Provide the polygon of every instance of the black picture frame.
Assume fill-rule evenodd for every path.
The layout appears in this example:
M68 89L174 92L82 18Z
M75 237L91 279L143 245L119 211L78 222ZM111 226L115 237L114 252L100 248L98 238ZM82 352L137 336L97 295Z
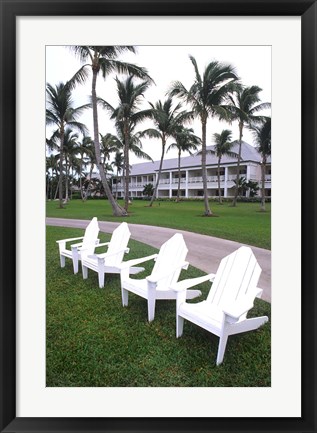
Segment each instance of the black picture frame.
M104 0L66 0L62 1L48 0L37 1L31 0L0 0L1 66L0 171L1 210L0 215L0 296L0 336L1 340L0 363L0 431L5 432L146 432L263 432L317 432L316 411L316 310L316 202L317 169L316 138L317 101L316 76L317 52L317 1L297 0L254 0L250 1L230 0L158 0L154 1ZM145 16L150 15L173 16L197 16L202 15L225 16L301 16L302 78L302 144L301 149L302 171L302 222L301 235L302 258L301 262L302 286L302 416L298 418L95 418L16 418L16 262L15 258L16 230L16 101L16 16L94 16L109 15ZM292 197L288 197L288 211L292 213Z

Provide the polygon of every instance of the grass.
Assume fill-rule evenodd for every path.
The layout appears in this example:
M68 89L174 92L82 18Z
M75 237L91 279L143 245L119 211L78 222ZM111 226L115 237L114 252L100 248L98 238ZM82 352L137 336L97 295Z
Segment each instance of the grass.
M167 227L185 230L236 241L250 245L270 249L271 245L271 219L270 204L266 204L267 212L260 212L259 203L240 203L234 208L228 203L220 204L212 202L211 207L216 217L212 218L203 217L203 203L199 201L183 201L178 203L171 201L156 201L152 208L148 207L148 202L135 200L129 208L129 216L124 218L117 218L112 215L112 210L107 200L90 200L84 203L80 200L71 200L64 209L59 209L57 202L51 201L47 202L47 217L83 219L89 220L95 216L102 221L121 221L125 220L129 223Z
M223 364L216 368L215 362L218 344L218 338L189 322L185 322L183 337L175 338L175 301L157 301L155 320L149 324L147 320L147 304L145 300L131 293L128 308L122 308L119 275L106 276L107 282L104 289L98 289L97 273L90 272L87 280L83 280L81 273L73 275L71 261L66 259L66 268L60 269L58 249L55 241L59 239L81 236L84 230L55 227L47 227L46 281L47 285L46 316L46 386L51 387L269 387L271 382L270 321L258 330L229 337ZM157 251L153 248L135 241L129 241L130 252L126 259L141 257ZM270 320L270 304L257 299L250 315L268 315ZM183 271L180 279L203 275L203 273L191 266L188 271ZM208 292L210 283L205 283L199 287L203 291L202 299ZM142 278L151 268L153 264L148 262L145 272L134 277ZM109 235L101 234L101 241L109 240Z

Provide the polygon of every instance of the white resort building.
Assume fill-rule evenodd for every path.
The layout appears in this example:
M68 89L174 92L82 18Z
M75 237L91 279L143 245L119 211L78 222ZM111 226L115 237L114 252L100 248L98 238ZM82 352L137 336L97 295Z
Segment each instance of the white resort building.
M180 192L182 198L203 198L203 188L201 168L201 155L196 154L191 156L181 157L181 175ZM129 181L130 198L143 197L143 190L145 185L151 183L155 186L160 161L135 164L131 167ZM240 173L241 177L245 177L246 181L256 181L261 188L261 156L255 148L245 142L242 142L241 158L240 165ZM164 159L160 180L157 192L157 198L172 198L177 195L178 181L178 158ZM222 157L220 167L220 179L221 193L223 197L233 197L236 176L237 164L237 157L230 157L226 155ZM216 155L208 152L206 161L208 188L208 197L214 197L218 196L218 159ZM271 159L268 157L265 179L265 193L267 197L271 197ZM124 195L122 178L118 177L118 197L123 197ZM232 148L232 152L238 153L238 142L236 142ZM113 181L113 191L116 190L116 179L114 176ZM211 149L215 146L210 146L206 148ZM248 196L249 192L243 194Z

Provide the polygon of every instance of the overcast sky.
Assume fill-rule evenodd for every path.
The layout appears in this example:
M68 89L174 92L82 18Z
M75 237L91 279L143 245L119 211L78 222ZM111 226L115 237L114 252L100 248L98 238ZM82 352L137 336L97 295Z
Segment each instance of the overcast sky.
M271 46L137 46L137 54L127 53L121 55L120 60L130 62L146 68L155 82L147 91L141 108L149 108L148 101L153 102L166 99L166 93L171 83L176 80L182 82L187 89L194 83L194 69L188 55L195 56L201 75L206 65L213 60L229 63L234 66L237 74L244 85L257 85L263 90L260 94L262 102L271 102ZM46 46L46 82L55 85L60 82L65 82L72 77L82 64L67 47L59 46ZM115 108L118 104L114 75L107 76L105 81L100 74L97 80L97 95L109 102ZM220 132L224 129L232 129L232 139L238 139L238 126L236 122L231 125L209 118L207 125L207 145L212 144L212 134ZM78 106L88 102L91 91L91 77L86 85L78 86L74 91L74 106ZM154 160L159 160L161 153L161 142L156 139L143 139L143 150L149 154ZM99 130L103 135L109 132L116 134L113 121L109 120L108 113L99 108ZM88 128L93 137L92 122L92 110L88 110L80 119ZM201 123L196 120L191 126L197 135L201 138ZM245 129L243 139L252 145L252 135ZM138 130L154 126L150 121L139 126ZM166 158L176 157L176 150L167 153ZM137 163L142 161L131 155L130 163ZM271 114L267 110L264 114ZM168 144L174 141L170 139Z

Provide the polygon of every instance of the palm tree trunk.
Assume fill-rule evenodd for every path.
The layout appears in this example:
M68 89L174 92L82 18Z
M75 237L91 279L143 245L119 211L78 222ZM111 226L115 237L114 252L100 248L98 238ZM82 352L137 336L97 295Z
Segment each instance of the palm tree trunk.
M89 176L89 180L86 190L84 197L84 201L86 201L87 200L90 187L92 180L92 175L94 164L91 164Z
M205 116L201 118L202 124L202 145L201 154L202 174L203 188L204 196L205 216L209 216L213 214L209 206L208 193L207 184L207 180L206 159L206 134L207 116Z
M219 204L222 204L221 190L220 183L220 167L221 157L219 157L218 162L218 188L219 200Z
M265 180L266 162L266 158L263 158L263 160L261 166L261 179L262 183L261 188L261 211L264 212L265 212Z
M239 187L240 169L241 151L243 132L243 122L239 122L239 147L237 165L237 169L236 184L234 196L232 204L233 207L237 206L236 205L239 192Z
M181 171L180 166L181 155L181 151L179 148L178 157L178 184L177 197L176 201L178 202L180 199L180 175Z
M64 134L64 130L63 125L60 130L60 159L59 163L60 167L59 186L59 208L64 208L63 203L63 154Z
M107 197L111 205L114 216L126 216L127 212L117 204L112 194L107 181L103 165L101 161L101 155L99 139L98 121L97 108L96 84L98 69L93 67L92 92L92 99L93 117L94 139L94 143L96 160L96 164L98 168L102 184Z
M82 158L80 164L79 177L79 185L81 196L81 200L84 201L84 194L82 188L82 172L83 174L82 166ZM82 157L83 159L83 155L81 155L81 159Z
M59 178L55 192L54 199L55 200L56 200L59 190L60 179Z
M80 173L79 184L79 186L81 194L81 200L84 201L84 194L82 188L82 177Z
M124 138L125 136L124 143L124 153L125 173L125 205L124 207L126 211L128 211L129 201L129 137L128 126L125 122L124 129Z
M69 169L68 164L67 157L65 157L65 201L67 204L69 197Z
M166 140L165 136L163 134L162 139L162 152L161 156L159 169L157 177L156 183L151 199L149 206L150 207L152 207L153 202L156 196L160 178L163 162L165 152Z
M116 197L115 197L117 201L118 199L118 178L119 170L117 167L116 185Z

